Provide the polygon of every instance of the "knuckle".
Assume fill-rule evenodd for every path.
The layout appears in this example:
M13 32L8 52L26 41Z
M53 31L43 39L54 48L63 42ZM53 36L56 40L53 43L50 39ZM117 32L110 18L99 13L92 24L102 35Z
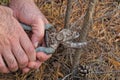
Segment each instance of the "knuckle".
M4 6L4 7L1 6L4 11L4 13L6 13L12 15L13 15L13 10L9 8Z
M28 64L28 60L27 59L22 62L23 65Z
M13 10L9 8L7 10L10 15L13 15Z
M35 22L37 23L42 22L43 24L43 17L41 17L35 16Z
M10 66L13 65L17 65L16 60L15 62L14 58L9 57L7 61Z
M10 47L10 43L9 39L5 38L3 44L2 42L3 45L1 46L6 47ZM4 50L5 52L5 49Z
M20 68L23 68L27 66L28 64L28 59L24 58L26 59L23 59L20 63Z
M23 56L24 53L25 55L24 51L23 51L19 49L18 50L18 54L17 52L18 56L22 57L20 56Z

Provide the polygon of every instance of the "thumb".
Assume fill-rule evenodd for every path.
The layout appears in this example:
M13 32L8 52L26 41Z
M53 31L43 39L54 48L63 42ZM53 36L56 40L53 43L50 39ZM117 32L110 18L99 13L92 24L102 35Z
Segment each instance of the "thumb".
M32 31L33 33L31 39L34 46L35 47L37 47L39 43L41 43L44 36L44 32L45 28L44 29L45 23L41 20L40 19L37 23L32 25Z

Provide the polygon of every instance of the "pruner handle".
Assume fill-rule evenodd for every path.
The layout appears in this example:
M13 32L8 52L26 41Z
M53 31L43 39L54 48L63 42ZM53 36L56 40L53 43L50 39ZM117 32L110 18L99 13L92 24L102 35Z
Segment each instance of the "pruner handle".
M55 49L54 49L50 47L37 47L36 50L36 52L43 52L47 54L47 55L52 54L55 52ZM23 23L20 23L24 30L31 31L32 31L32 27ZM46 24L45 27L46 30L52 27L52 25L50 24Z

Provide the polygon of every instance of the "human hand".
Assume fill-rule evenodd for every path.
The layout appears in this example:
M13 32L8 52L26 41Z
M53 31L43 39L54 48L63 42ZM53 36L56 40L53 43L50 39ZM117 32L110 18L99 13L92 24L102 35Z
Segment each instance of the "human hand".
M18 70L18 68L24 69L22 68L24 68L30 64L32 63L35 67L34 61L36 61L36 53L34 49L34 47L31 42L30 40L24 31L21 26L18 22L13 16L13 13L11 9L6 7L0 6L0 72L3 73L9 73L10 71L12 72ZM29 64L28 62L29 60Z
M48 24L48 22L44 15L42 14L35 4L33 0L23 0L25 1L21 0L11 0L10 7L14 12L14 15L17 19L26 24L32 26L32 30L33 34L32 35L31 40L35 48L36 46L37 48L38 44L42 45L43 44L44 30L45 32L44 28L45 24ZM50 55L46 55L46 54L42 52L38 52L37 55L37 59L39 59L35 62L39 65L36 66L36 68L39 68L40 64L45 61L52 56ZM27 72L31 69L27 68L26 68L22 71L25 72ZM32 65L31 66L32 68Z
M17 19L26 24L32 26L32 30L33 34L31 38L32 42L33 43L36 48L40 42L41 43L44 36L44 28L45 24L49 23L48 22L44 15L43 15L37 7L34 2L34 0L11 0L10 8L14 11L14 15Z

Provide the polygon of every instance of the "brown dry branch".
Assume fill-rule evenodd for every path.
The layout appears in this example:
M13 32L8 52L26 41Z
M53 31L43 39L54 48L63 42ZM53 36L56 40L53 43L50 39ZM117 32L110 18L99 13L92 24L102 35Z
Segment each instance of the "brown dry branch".
M72 0L67 0L67 7L65 16L64 27L67 28L69 27L70 17L72 9Z
M112 11L105 14L99 18L98 18L93 21L97 21L97 22L102 20L104 18L108 16L113 16L111 15L120 10L120 3L118 7L117 5L117 8Z
M87 11L83 22L82 29L81 30L79 40L80 38L79 42L85 42L86 40L86 38L88 34L90 27L92 26L93 16L95 8L95 6L98 0L90 0L89 3ZM74 56L74 63L73 66L74 64L73 69L74 71L78 66L80 62L80 57L83 51L82 49L78 49L80 50L76 50L76 52ZM76 73L76 70L73 75L74 77ZM74 78L74 80L75 80L75 79Z

